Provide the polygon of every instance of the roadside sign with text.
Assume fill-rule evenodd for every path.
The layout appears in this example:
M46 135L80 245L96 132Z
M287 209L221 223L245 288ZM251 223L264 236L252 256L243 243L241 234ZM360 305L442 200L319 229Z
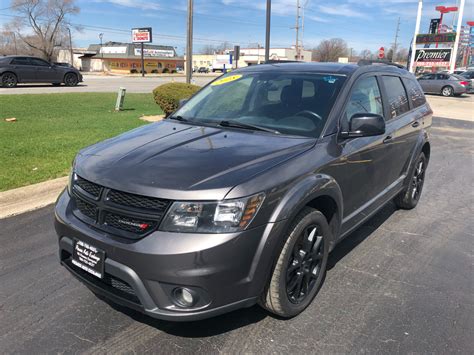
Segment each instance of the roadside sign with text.
M455 32L451 32L449 33L427 34L418 34L416 38L416 43L419 44L442 43L451 43L455 41L456 34Z
M380 59L384 59L385 55L385 51L384 47L380 47L378 54L378 58Z
M151 27L147 27L145 28L136 28L132 29L132 42L135 43L151 43L152 41L152 29Z
M415 55L415 61L418 66L446 66L450 63L452 48L444 48L442 49L417 49Z

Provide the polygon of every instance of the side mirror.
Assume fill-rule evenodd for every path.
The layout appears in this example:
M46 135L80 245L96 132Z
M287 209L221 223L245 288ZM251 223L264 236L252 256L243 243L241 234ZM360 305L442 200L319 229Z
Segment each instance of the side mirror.
M187 99L180 99L179 102L178 108L180 108L189 100Z
M381 135L385 133L385 119L381 115L369 113L356 113L350 118L349 125L349 131L345 132L340 132L340 136L343 138L347 138L364 137Z

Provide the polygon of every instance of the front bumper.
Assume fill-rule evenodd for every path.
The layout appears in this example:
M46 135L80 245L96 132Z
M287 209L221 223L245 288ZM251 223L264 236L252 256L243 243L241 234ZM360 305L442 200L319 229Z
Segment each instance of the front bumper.
M271 223L238 233L224 234L209 234L173 233L157 231L138 241L124 240L94 229L74 216L68 193L64 192L58 199L55 210L56 218L55 225L59 240L59 252L61 264L93 291L121 304L160 319L182 321L198 320L255 304L265 285L272 267L274 254L278 247L278 237L283 231L285 222ZM105 279L99 279L75 267L71 262L71 257L75 240L81 240L105 251ZM180 307L173 300L173 290L177 287L185 287L197 292L199 300L193 307L187 308Z

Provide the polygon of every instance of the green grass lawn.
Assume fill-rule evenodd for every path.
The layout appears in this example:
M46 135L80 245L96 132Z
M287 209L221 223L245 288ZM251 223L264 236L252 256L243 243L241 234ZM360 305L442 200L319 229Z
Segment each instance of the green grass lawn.
M81 148L147 123L137 118L143 115L154 115L163 113L154 101L152 94L126 94L123 112L114 112L116 93L66 93L64 94L0 95L0 191L31 184L67 175L73 158ZM18 122L6 122L5 118L16 118Z

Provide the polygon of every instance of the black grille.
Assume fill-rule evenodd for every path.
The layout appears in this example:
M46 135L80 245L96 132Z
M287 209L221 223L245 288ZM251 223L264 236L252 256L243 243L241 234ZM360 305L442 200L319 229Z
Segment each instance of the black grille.
M105 224L110 227L134 233L141 234L145 233L155 228L157 222L147 220L143 220L120 215L112 213L107 213L105 219Z
M162 199L138 195L130 193L113 190L95 183L89 181L77 175L76 174L73 187L73 198L76 208L74 211L77 217L92 225L97 228L102 229L118 236L133 239L140 238L155 229L161 221L171 201ZM92 219L93 223L89 220Z
M101 190L101 186L93 183L80 177L76 175L75 184L76 184L82 189L91 195L97 198L99 197Z
M70 257L63 261L74 273L98 287L110 292L119 297L132 302L138 305L142 305L137 295L134 290L129 284L122 280L118 278L107 273L105 273L104 278L100 279L75 266L72 262Z
M79 211L84 215L92 219L96 220L97 216L97 208L93 205L86 202L81 199L76 197L76 206Z
M164 211L168 207L169 201L165 200L132 194L118 191L114 190L110 190L107 195L107 199L115 204L132 207L141 208L159 211Z

